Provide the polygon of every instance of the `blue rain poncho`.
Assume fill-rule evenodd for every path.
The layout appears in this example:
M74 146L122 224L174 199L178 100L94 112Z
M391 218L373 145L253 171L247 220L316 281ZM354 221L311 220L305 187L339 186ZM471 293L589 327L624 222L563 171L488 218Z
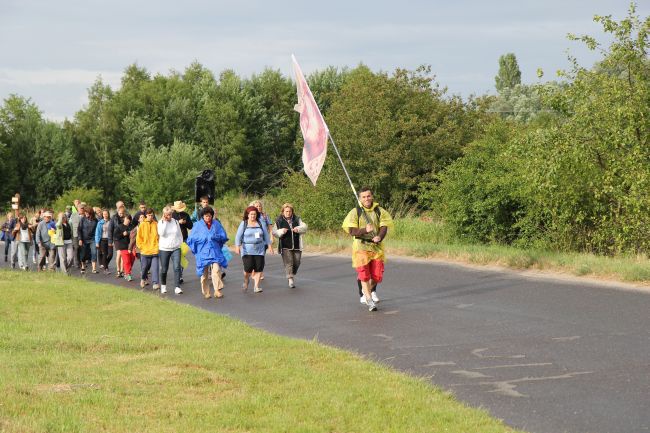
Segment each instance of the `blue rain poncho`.
M224 228L217 219L213 219L210 230L206 225L205 221L201 219L194 225L186 242L195 257L197 275L202 277L204 268L214 263L218 263L221 267L226 268L229 263L223 254L222 249L228 238Z

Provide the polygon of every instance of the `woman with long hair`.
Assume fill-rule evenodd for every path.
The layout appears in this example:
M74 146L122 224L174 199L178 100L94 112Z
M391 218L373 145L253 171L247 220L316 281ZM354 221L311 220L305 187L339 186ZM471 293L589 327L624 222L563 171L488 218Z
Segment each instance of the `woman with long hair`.
M97 225L97 221L95 217L95 212L92 207L88 206L84 208L84 217L80 219L78 230L78 235L80 250L81 274L85 274L87 263L89 260L91 263L93 273L97 273L96 265L97 255L95 240L95 233Z

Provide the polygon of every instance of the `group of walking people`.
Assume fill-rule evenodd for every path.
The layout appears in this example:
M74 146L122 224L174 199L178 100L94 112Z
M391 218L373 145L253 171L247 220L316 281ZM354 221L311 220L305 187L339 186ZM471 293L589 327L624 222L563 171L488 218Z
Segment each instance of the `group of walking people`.
M182 294L183 270L182 262L186 252L191 251L195 257L196 269L205 299L223 297L223 279L232 254L226 244L229 240L225 229L210 206L208 197L201 197L200 206L189 216L185 202L177 201L163 208L160 221L153 210L142 201L132 218L123 202L118 200L113 214L107 209L94 208L77 199L54 219L52 209L41 209L34 214L28 223L26 214L17 212L9 213L1 229L5 243L5 262L10 262L12 268L30 269L28 255L31 247L33 255L37 271L58 270L70 274L75 266L82 275L88 272L110 274L110 263L115 256L115 277L133 281L133 263L140 259L140 285L143 289L148 285L164 294L168 292L167 279L170 267L174 275L173 286L174 293ZM308 226L296 215L290 202L283 204L280 216L274 222L263 210L262 201L256 200L245 209L234 240L234 249L241 257L244 268L242 290L247 291L252 280L254 293L261 293L266 252L273 252L273 242L277 239L278 253L282 255L289 288L296 288L294 279L300 265L303 244L302 237Z
M225 272L232 255L227 245L229 238L214 209L210 206L208 197L201 197L200 204L190 216L185 203L178 201L164 207L159 221L153 209L142 202L132 217L128 212L123 202L118 200L113 214L107 209L94 208L85 203L76 200L55 218L52 209L42 209L30 218L16 210L8 215L2 227L2 238L5 242L5 262L10 262L12 268L29 269L29 250L33 250L33 261L38 271L59 269L70 274L74 266L83 274L87 272L110 274L109 265L115 255L115 277L133 281L133 263L140 259L140 287L144 288L148 285L164 294L168 292L167 281L170 265L174 275L173 288L175 294L182 294L184 254L190 250L195 257L196 273L200 280L202 294L206 299L223 297ZM295 289L295 277L301 263L303 237L308 227L295 213L293 205L284 202L277 218L273 220L265 213L261 201L255 200L245 209L234 239L234 251L241 256L243 267L242 291L248 291L252 279L254 293L262 293L266 252L273 253L273 241L277 238L277 252L281 254L288 286ZM359 204L348 213L341 227L353 238L352 265L357 273L360 301L372 312L377 309L377 285L383 280L385 257L383 241L393 223L390 214L376 203L370 188L362 188L358 194Z

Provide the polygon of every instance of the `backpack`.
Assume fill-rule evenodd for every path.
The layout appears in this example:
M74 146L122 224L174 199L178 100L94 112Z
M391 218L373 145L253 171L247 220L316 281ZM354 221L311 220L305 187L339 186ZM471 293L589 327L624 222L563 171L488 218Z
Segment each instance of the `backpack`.
M244 225L241 237L240 238L240 245L243 245L244 235L248 225L247 224L247 220L244 220ZM265 229L268 230L266 224L262 224L262 220L258 216L257 220L259 227L264 231ZM268 244L267 246L266 244L265 249L268 248Z
M377 221L379 222L380 221L381 211L379 206L374 207L374 211L377 217ZM358 220L360 220L361 216L363 212L361 206L357 205L356 207Z

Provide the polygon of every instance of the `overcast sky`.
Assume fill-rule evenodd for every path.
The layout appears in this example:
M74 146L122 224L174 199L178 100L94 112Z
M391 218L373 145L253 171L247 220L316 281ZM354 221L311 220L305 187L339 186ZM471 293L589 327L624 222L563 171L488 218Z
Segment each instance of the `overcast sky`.
M197 61L217 74L228 67L245 77L270 67L290 76L291 72L291 53L295 54L305 74L329 66L355 66L362 62L375 70L391 71L398 67L413 69L422 64L430 64L441 85L462 96L492 92L500 54L516 53L525 83L537 82L536 69L542 67L546 78L554 78L556 70L568 67L567 50L578 57L581 64L589 67L599 56L566 39L566 33L589 34L602 39L600 27L593 20L593 14L612 15L619 20L626 15L630 2L622 0L577 0L437 1L331 0L320 2L188 0L0 0L0 100L13 93L32 98L47 118L55 120L70 118L87 103L87 90L99 75L114 88L118 88L123 70L134 62L153 73L167 74L171 70L183 71L192 61ZM638 12L643 18L650 13L650 0L638 1Z

